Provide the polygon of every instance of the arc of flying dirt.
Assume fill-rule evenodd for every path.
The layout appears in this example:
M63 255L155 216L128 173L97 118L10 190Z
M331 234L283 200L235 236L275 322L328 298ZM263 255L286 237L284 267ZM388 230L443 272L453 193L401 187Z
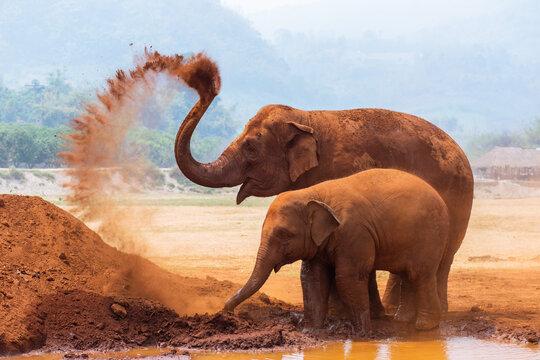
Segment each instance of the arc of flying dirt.
M77 118L73 119L70 125L72 131L62 138L67 141L66 150L58 154L69 167L67 171L72 180L63 186L70 188L71 192L67 199L73 203L78 203L77 199L88 198L88 192L94 189L99 192L108 178L98 176L94 179L89 179L89 172L96 168L110 167L118 165L117 154L128 129L133 125L132 117L119 121L117 116L128 100L134 100L134 93L137 87L141 86L147 91L153 91L152 80L156 74L163 73L180 80L198 93L201 100L214 98L219 92L221 84L218 66L202 52L187 58L177 54L169 56L162 55L156 51L152 52L145 48L144 55L135 59L135 68L128 71L118 70L115 76L106 80L107 86L104 90L97 93L98 104L84 104L85 112ZM93 182L93 186L87 185Z
M136 125L135 115L146 98L151 96L156 86L156 75L162 74L197 91L201 99L213 99L219 92L221 83L217 65L202 52L186 59L183 55L164 56L155 51L151 52L145 49L144 54L135 57L134 68L127 70L118 70L113 77L107 79L105 88L97 92L97 102L84 104L84 112L70 122L71 132L61 137L67 141L64 150L58 154L67 166L68 181L62 185L69 189L66 200L82 220L99 221L100 225L98 231L105 240L123 250L136 253L141 250L138 242L144 243L143 239L139 239L141 233L129 223L140 215L130 210L129 214L118 206L119 196L144 185L147 177L148 166L139 155L122 152L128 130ZM120 174L123 190L118 189L119 183L114 180Z

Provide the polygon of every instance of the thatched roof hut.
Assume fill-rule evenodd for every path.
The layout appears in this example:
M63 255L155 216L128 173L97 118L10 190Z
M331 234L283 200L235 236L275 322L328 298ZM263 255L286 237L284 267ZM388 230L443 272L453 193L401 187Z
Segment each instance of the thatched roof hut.
M540 148L534 149L528 149L513 147L495 147L494 149L476 160L472 162L472 166L473 172L477 178L484 179L504 179L527 180L540 180Z

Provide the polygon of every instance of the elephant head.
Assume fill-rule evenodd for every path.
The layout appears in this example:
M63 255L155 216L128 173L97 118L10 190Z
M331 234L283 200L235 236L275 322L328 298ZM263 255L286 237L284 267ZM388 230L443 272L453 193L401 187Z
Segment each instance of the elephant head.
M214 97L200 100L186 117L177 134L175 145L175 155L178 166L187 178L200 185L207 187L230 187L242 184L237 196L238 204L251 195L260 196L268 196L277 194L289 189L298 178L308 170L318 165L317 141L313 133L313 128L302 123L301 112L286 106L272 105L264 107L249 121L244 130L213 163L199 163L193 157L190 150L190 140L195 128Z
M318 249L340 224L339 220L334 210L324 203L316 200L294 199L295 195L291 192L287 192L278 196L269 208L263 227L261 237L261 243L259 248L255 265L250 278L242 288L227 301L224 307L224 311L231 311L242 302L259 290L266 281L273 270L277 273L283 265L291 263L301 259L309 259L314 257Z

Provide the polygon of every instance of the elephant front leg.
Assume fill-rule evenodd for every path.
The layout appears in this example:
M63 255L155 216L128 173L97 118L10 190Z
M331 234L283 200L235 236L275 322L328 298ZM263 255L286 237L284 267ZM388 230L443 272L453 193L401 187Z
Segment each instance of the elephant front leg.
M324 327L324 323L328 310L328 301L331 282L331 272L328 266L319 260L315 259L302 262L301 273L301 281L303 293L304 311L304 328L320 328Z
M371 332L370 307L369 302L369 273L364 273L358 276L358 273L350 272L347 270L336 268L336 275L335 279L338 290L343 301L350 307L356 332L361 335L366 336Z
M382 303L384 307L389 314L395 313L400 303L401 289L401 279L399 275L390 273L386 286L385 292L383 298Z

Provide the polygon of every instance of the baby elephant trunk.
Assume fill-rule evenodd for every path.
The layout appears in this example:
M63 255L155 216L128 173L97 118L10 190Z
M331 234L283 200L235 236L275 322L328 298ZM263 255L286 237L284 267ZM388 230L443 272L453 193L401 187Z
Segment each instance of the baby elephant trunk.
M261 257L258 257L253 271L249 279L243 287L235 293L232 297L228 299L223 309L225 311L232 311L241 303L245 300L250 297L261 288L268 278L274 266L261 260Z

